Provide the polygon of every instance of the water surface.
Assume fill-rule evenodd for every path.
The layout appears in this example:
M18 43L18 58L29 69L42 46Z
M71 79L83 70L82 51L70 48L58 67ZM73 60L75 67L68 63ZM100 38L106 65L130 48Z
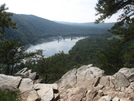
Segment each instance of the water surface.
M63 38L65 39L61 38L57 40L58 39L51 40L53 41L46 42L46 41L40 44L34 45L36 46L31 45L27 50L28 52L32 52L40 49L43 50L43 55L44 53L45 57L49 57L55 54L63 51L64 53L68 53L69 50L75 45L77 41L82 39L86 37L78 37L74 38Z

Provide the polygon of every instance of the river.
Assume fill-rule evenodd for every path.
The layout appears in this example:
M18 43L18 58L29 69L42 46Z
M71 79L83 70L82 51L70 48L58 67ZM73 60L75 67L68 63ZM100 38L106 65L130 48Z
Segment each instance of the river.
M78 41L85 38L86 37L81 37L69 38L65 38L59 37L61 38L56 39L58 38L54 38L53 40L46 42L46 41L40 44L35 45L31 45L27 50L27 52L33 52L40 49L43 50L43 54L44 54L46 58L51 56L55 54L63 51L64 53L68 53L69 51L76 43Z

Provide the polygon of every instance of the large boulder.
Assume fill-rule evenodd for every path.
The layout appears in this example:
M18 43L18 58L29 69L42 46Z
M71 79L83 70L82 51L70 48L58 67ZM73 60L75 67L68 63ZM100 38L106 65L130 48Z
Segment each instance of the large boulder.
M23 79L21 77L7 76L9 75L0 74L0 89L11 91L16 91L19 87L20 81Z
M33 74L30 69L29 71L27 68L25 68L21 70L14 75L16 76L10 76L2 74L0 74L0 89L4 90L13 91L19 91L21 96L21 100L24 101L50 101L54 100L57 101L59 99L58 94L57 84L45 84L37 82L37 80L40 81L39 78L38 74L34 72Z
M123 68L113 75L105 75L103 70L99 69L98 67L94 67L91 65L86 65L82 66L80 68L71 70L64 75L62 77L59 81L55 82L57 83L60 96L60 101L134 101L134 70L132 67L131 69L127 68Z
M22 79L22 81L20 83L19 89L21 92L22 93L33 90L34 89L33 85L34 87L33 81L29 78L26 78Z
M54 92L53 94L54 89L57 90L57 85L55 84L36 84L35 83L34 88L37 92L37 93L43 101L51 101L54 97Z

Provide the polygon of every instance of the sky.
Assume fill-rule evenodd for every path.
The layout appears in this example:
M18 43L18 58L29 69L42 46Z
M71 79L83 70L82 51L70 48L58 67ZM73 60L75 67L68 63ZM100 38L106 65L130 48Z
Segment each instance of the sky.
M98 1L99 0L0 0L0 5L1 5L5 3L7 8L9 8L8 12L16 13L17 14L21 14L36 15L36 16L44 18L49 20L56 21L74 22L81 23L90 22L94 22L97 17L96 15L95 17L96 12L95 10L95 6ZM116 16L115 16L111 18L107 20L105 21L107 22L115 22L116 20Z

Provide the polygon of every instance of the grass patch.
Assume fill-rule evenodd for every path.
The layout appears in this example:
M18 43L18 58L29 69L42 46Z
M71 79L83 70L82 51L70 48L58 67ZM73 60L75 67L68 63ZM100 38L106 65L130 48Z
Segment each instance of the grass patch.
M19 101L19 93L17 92L6 91L0 90L0 101Z

